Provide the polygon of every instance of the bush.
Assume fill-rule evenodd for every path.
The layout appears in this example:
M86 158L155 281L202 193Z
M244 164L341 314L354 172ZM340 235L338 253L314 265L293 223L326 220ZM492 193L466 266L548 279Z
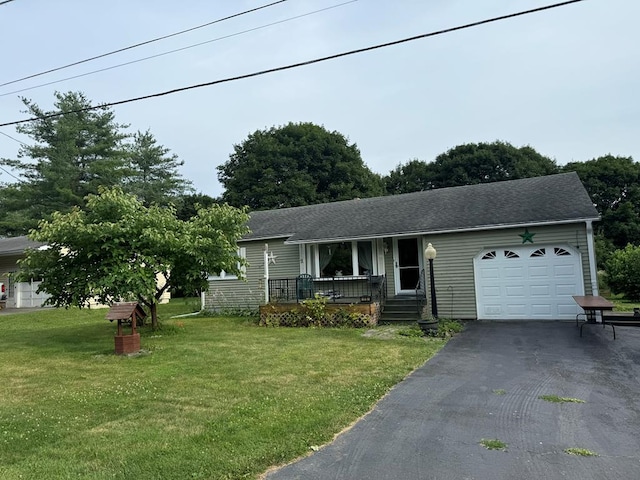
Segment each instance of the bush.
M430 330L427 335L440 338L446 338L451 337L457 333L459 333L463 330L464 326L461 322L456 320L440 319L438 323L437 329Z
M317 296L316 298L304 300L300 306L288 311L274 311L267 313L260 320L260 326L277 327L337 327L362 328L375 326L375 320L369 315L362 313L351 311L347 308L341 308L332 312L327 310L327 298Z
M629 300L636 301L640 301L640 271L640 248L629 244L623 249L613 252L610 256L606 264L607 283L615 294L624 294Z

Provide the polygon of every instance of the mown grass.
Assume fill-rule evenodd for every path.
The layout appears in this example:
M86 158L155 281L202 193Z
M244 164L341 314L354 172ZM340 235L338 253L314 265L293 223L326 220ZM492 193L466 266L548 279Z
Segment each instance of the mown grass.
M362 330L261 328L244 318L184 317L168 321L168 316L198 310L198 303L174 302L159 309L164 328L156 332L144 331L141 343L144 354L132 357L113 356L115 325L103 319L107 310L43 310L30 314L0 315L0 479L82 478L103 479L254 478L270 466L291 460L326 442L364 413L395 384L444 345L442 340L395 336L389 339L362 336Z

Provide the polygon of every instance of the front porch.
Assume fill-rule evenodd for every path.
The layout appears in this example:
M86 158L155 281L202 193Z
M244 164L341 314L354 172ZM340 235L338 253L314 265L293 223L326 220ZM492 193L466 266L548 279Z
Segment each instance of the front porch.
M378 303L383 309L387 296L387 287L385 275L371 276L350 276L314 277L303 274L293 278L282 278L268 279L268 297L269 303L298 303L306 299L319 298L326 298L328 303L341 304L367 304Z

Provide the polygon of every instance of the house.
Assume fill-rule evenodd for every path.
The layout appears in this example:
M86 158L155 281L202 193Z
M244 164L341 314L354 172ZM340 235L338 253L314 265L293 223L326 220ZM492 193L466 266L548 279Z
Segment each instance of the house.
M592 223L600 218L576 172L555 175L418 192L406 194L273 210L252 212L249 222L250 232L239 243L240 253L248 262L244 280L221 273L209 277L209 289L203 298L204 309L255 308L266 303L299 298L300 289L296 282L301 274L312 277L313 291L326 296L332 301L345 297L352 303L371 300L365 291L347 285L365 284L374 277L383 286L387 297L429 297L429 265L422 254L430 242L437 249L437 255L433 262L434 283L440 317L462 319L574 319L579 310L571 296L598 293ZM344 295L350 289L356 294Z
M26 250L43 247L45 243L32 241L26 236L17 236L19 237L0 238L0 282L5 286L6 300L6 308L17 308L40 307L46 300L50 296L43 292L37 293L37 291L42 279L33 279L28 282L16 282L15 274L19 269L18 260L23 258ZM170 294L167 290L162 297L159 303L167 303L170 298ZM97 302L91 302L90 307L107 307L107 305L98 304ZM164 282L163 278L158 277L158 282Z
M6 306L9 308L19 308L40 306L46 300L47 295L43 293L36 293L39 283L38 281L22 282L16 282L13 274L19 270L17 261L24 257L24 252L28 249L42 247L42 243L32 241L27 236L18 236L20 237L0 238L0 281L5 286L6 300Z

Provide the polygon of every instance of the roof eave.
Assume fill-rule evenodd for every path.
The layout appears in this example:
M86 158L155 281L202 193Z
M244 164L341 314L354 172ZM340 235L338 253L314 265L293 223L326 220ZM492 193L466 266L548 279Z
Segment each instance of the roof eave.
M579 223L590 221L600 221L600 216L595 217L587 217L571 219L549 221L537 222L526 222L503 224L486 225L467 228L449 229L421 231L407 231L364 236L344 237L330 237L299 240L290 240L283 242L288 245L298 245L320 243L343 242L348 241L369 240L381 238L389 238L407 236L418 236L468 232L474 232L488 230L528 227L545 226Z

